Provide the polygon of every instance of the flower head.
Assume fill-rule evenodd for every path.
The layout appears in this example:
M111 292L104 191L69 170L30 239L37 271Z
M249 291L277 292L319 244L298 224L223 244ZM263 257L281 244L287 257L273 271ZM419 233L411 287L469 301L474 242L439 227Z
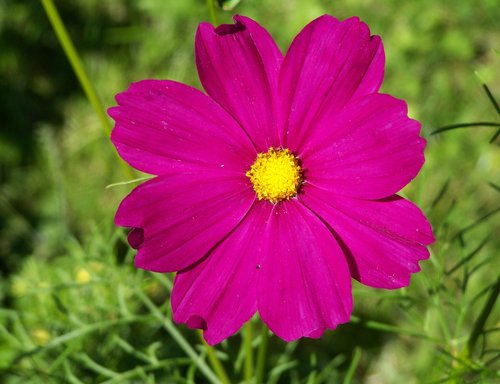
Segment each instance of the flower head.
M326 15L311 22L298 34L284 57L266 30L248 17L234 16L235 24L216 27L202 22L195 37L196 63L205 94L189 86L166 80L145 80L133 84L117 97L118 106L108 110L116 124L111 137L120 155L134 168L158 176L137 187L122 202L114 219L118 226L130 227L129 243L138 250L135 263L140 268L160 272L177 272L171 299L175 321L202 330L208 343L215 344L233 334L258 311L261 318L276 335L288 341L303 337L319 337L323 332L349 320L352 309L351 277L368 286L391 289L408 286L411 274L419 270L418 262L429 256L426 246L433 241L431 226L417 206L395 194L416 176L424 161L425 140L419 136L420 124L407 116L406 102L378 92L384 75L384 50L379 36L370 36L369 28L356 17L341 21Z

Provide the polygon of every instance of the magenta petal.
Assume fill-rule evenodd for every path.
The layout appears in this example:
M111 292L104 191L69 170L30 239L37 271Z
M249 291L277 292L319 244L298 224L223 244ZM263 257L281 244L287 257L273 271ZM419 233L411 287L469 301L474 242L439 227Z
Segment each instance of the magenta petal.
M395 194L415 177L424 163L424 154L425 140L419 136L420 124L407 116L407 108L405 102L383 94L372 94L355 100L340 113L333 116L328 116L317 123L321 127L312 132L307 142L299 145L307 182L320 188L342 195L366 199L378 199Z
M204 336L207 342L212 345L218 343L238 331L244 323L250 319L257 310L257 301L256 296L258 267L259 250L265 228L265 223L269 216L272 206L268 204L257 204L250 211L248 215L232 233L204 259L189 269L179 272L176 277L172 294L172 306L175 321L189 326L204 329Z
M196 36L195 48L196 52L196 59L200 80L208 94L228 111L240 124L250 136L259 152L267 151L270 146L278 146L282 145L282 138L278 137L277 120L277 83L282 60L282 54L266 30L249 18L241 16L234 16L235 25L222 25L215 29L211 24L205 23L200 24Z
M247 212L256 197L244 175L231 178L211 171L203 175L182 174L169 176L160 176L146 182L135 189L122 201L116 214L115 223L120 226L135 228L129 236L129 241L138 251L135 261L137 267L158 272L171 272L187 268L201 258L237 225Z
M428 258L429 254L426 246L434 241L431 226L419 208L409 201L398 196L394 196L376 201L361 200L343 197L306 185L300 199L328 223L342 244L348 260L352 276L364 284L374 287L392 289L407 286L410 281L410 275L420 270L419 261Z
M325 114L332 114L340 110L352 99L378 91L383 80L385 59L382 43L378 36L371 36L368 26L357 18L351 18L341 22L327 14L308 24L296 37L290 47L283 62L279 85L280 96L283 100L283 113L289 113L288 120L284 122L290 137L294 137L295 143L306 140L316 118Z
M176 82L164 80L144 80L131 85L127 91L117 95L118 106L109 109L108 113L117 123L112 132L111 138L121 157L134 167L145 172L158 175L181 172L205 172L206 168L216 168L228 172L244 172L254 160L256 152L248 137L231 116L212 100L196 89Z
M326 329L333 329L339 324L349 321L352 308L351 281L348 266L344 255L332 234L314 214L294 199L274 206L274 211L267 223L266 234L260 272L258 299L258 310L263 320L276 335L287 341L291 341L301 337L317 337Z

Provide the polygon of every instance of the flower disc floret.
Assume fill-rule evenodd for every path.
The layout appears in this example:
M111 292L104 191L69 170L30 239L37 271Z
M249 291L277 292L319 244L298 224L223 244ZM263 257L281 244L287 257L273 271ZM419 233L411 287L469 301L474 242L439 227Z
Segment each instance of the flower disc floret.
M287 200L295 196L302 181L302 171L297 158L287 149L277 149L270 147L267 153L259 153L254 163L246 174L250 179L252 183L259 200L267 199L274 204L282 200Z

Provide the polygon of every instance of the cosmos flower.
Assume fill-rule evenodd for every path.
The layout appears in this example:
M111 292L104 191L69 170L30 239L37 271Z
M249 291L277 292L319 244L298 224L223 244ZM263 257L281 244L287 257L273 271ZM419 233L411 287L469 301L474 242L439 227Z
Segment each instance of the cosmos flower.
M115 218L116 225L132 228L128 238L131 246L137 249L136 267L158 272L177 272L171 298L174 321L202 329L208 344L215 344L235 333L257 312L272 332L287 342L302 337L315 337L349 320L352 309L351 277L370 287L392 289L408 286L411 274L420 270L418 262L430 256L425 246L434 241L431 226L417 206L395 194L415 177L424 163L425 140L419 136L420 124L407 116L406 102L379 92L384 72L384 50L379 36L371 36L368 26L355 17L342 21L326 15L311 22L297 36L284 56L266 30L248 17L235 16L233 25L200 24L195 39L196 62L200 80L206 92L170 80L146 80L134 83L116 98L118 105L108 111L116 123L111 138L121 157L136 169L157 176L137 187L122 201Z

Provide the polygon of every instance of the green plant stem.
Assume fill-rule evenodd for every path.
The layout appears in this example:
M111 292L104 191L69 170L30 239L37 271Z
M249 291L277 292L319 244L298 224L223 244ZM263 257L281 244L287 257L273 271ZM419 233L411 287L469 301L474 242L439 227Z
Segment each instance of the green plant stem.
M267 349L268 340L269 336L267 328L263 323L262 326L260 341L257 358L257 363L255 379L255 384L263 383L266 359Z
M499 276L480 314L475 323L467 344L467 351L470 356L474 347L479 337L483 331L487 320L489 316L493 310L496 301L500 293L500 276Z
M349 384L351 383L355 373L357 367L361 358L361 348L357 346L354 350L352 359L345 377L343 381L343 384Z
M244 327L244 344L245 352L244 371L244 375L245 383L250 384L253 378L253 352L252 343L253 339L252 330L252 324L251 319Z
M226 384L230 384L230 381L226 372L222 364L216 355L214 348L207 344L203 337L203 332L198 330L198 334L206 350L208 358L213 369L221 383Z
M115 320L107 320L96 323L83 325L79 328L70 332L61 335L49 341L48 343L41 347L35 347L32 349L24 351L17 355L11 363L15 364L25 357L30 357L42 352L45 352L49 350L60 346L68 342L94 332L105 331L114 326L139 322L149 319L150 315L145 315L143 316L132 316ZM13 320L18 319L17 313ZM31 343L25 342L29 345Z
M104 108L95 91L87 75L80 58L72 42L52 0L41 0L43 6L53 28L61 45L88 99L96 113L107 135L109 135L111 131L111 126L104 112Z
M215 0L207 0L207 5L211 23L215 26L218 26L218 22L217 18L216 9Z
M174 325L169 317L165 318L165 316L151 300L146 295L139 287L135 287L135 292L138 297L149 310L156 319L156 321L161 323L163 327L171 336L179 346L193 362L202 373L203 373L210 383L219 384L221 381L215 372L213 372L203 359L199 356L189 343L177 329ZM224 381L223 384L227 384Z
M42 5L58 39L87 98L95 112L104 130L106 136L110 135L112 127L105 112L105 109L96 92L86 72L81 59L78 54L61 18L52 0L41 0ZM121 159L120 162L126 174L130 179L134 178L133 172Z

